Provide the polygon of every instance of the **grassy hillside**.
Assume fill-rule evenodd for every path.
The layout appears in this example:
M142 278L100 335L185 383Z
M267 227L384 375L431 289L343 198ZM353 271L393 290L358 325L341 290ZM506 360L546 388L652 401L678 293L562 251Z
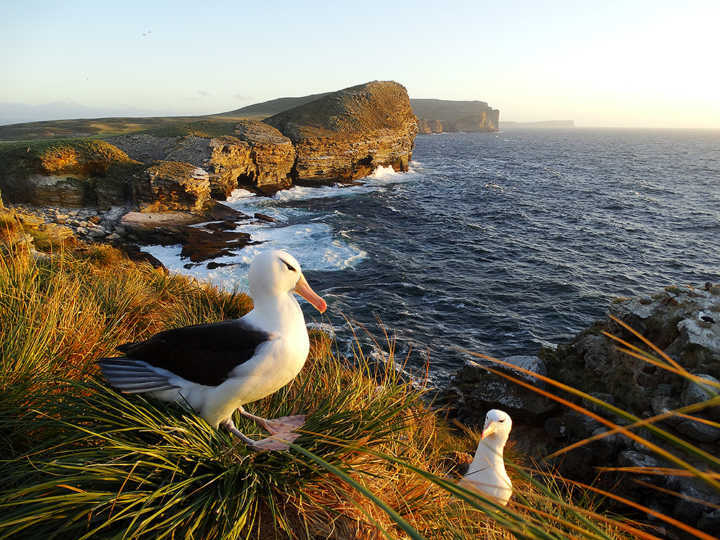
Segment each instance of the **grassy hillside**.
M0 147L3 141L28 141L40 139L55 139L88 137L101 138L132 133L146 133L159 136L176 136L191 135L211 137L233 134L236 121L240 116L201 116L199 117L166 117L85 119L38 122L0 126Z
M313 332L310 358L299 377L286 388L250 406L252 412L270 417L304 412L309 420L290 452L256 454L190 412L179 407L115 393L99 379L95 359L112 354L117 344L142 339L166 328L238 317L252 307L244 294L229 294L180 276L174 276L125 260L114 248L80 246L74 250L36 257L24 248L5 246L0 253L0 457L0 538L110 538L123 534L129 538L378 538L384 530L390 538L511 538L510 530L526 538L559 538L571 532L581 538L621 538L623 526L596 513L597 500L555 478L547 488L519 469L510 470L517 491L512 506L505 510L466 492L453 494L459 451L474 451L477 434L452 431L422 400L423 390L397 377L391 340L380 364L370 361L358 347L350 357L339 354L325 334ZM2 222L5 240L23 232L7 214ZM258 437L257 426L236 417L239 429ZM522 458L510 450L510 460L522 464Z
M219 116L245 117L255 117L264 118L319 99L331 93L331 92L322 93L298 97L289 97L279 98L255 104L231 111L219 114Z

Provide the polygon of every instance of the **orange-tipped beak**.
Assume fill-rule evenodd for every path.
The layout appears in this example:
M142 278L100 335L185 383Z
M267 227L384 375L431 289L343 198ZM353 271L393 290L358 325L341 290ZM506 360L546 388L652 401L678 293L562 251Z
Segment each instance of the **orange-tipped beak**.
M495 432L495 423L493 422L491 423L485 427L481 434L481 439L484 439L491 435L491 434Z
M324 313L327 308L326 302L312 290L303 276L301 276L296 285L294 291L315 307L320 313Z

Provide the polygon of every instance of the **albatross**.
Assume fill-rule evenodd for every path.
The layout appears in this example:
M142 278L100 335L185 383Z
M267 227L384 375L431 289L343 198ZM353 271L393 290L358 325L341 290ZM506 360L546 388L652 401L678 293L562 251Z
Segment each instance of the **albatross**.
M464 486L478 491L502 504L506 505L512 494L512 485L505 468L503 457L503 449L508 439L512 424L510 416L502 410L492 409L486 415L484 427L474 458L461 482Z
M303 297L322 314L327 308L326 302L312 290L304 277L298 261L286 251L274 250L257 255L249 268L248 281L254 309L240 319L176 328L158 333L145 341L125 344L117 348L126 356L100 359L99 364L105 378L112 386L125 393L142 393L161 400L188 405L214 427L223 426L254 450L285 450L299 435L294 431L305 423L305 415L266 419L247 412L242 406L260 399L277 391L295 378L303 367L309 352L309 339L302 311L294 293ZM256 441L241 433L234 424L232 416L236 410L257 423L270 433L270 437Z

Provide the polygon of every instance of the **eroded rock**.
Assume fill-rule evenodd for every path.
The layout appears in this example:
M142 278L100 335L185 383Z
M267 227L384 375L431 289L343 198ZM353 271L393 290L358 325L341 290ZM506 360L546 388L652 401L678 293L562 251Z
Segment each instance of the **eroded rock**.
M324 95L318 99L267 118L264 122L275 127L294 142L297 157L293 174L294 181L316 183L339 181L350 181L366 176L379 166L391 166L397 171L407 171L417 130L417 124L405 88L398 83L387 81L375 81Z
M197 178L195 174L196 167L190 163L169 161L163 161L150 167L140 174L134 185L134 195L140 206L141 211L148 212L187 211L193 213L201 213L211 205L210 186L207 178Z

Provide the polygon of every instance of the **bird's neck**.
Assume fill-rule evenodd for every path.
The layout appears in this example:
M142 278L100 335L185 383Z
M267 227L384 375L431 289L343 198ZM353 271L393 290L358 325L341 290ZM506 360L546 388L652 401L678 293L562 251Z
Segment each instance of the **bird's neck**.
M480 442L477 449L473 460L468 469L468 474L477 473L486 469L500 470L505 471L504 467L503 452L506 441L496 437L489 437Z
M287 332L299 327L305 328L305 323L302 311L297 301L292 293L285 293L278 295L260 295L253 297L254 305L254 319L262 323L263 329L271 331L283 332Z

